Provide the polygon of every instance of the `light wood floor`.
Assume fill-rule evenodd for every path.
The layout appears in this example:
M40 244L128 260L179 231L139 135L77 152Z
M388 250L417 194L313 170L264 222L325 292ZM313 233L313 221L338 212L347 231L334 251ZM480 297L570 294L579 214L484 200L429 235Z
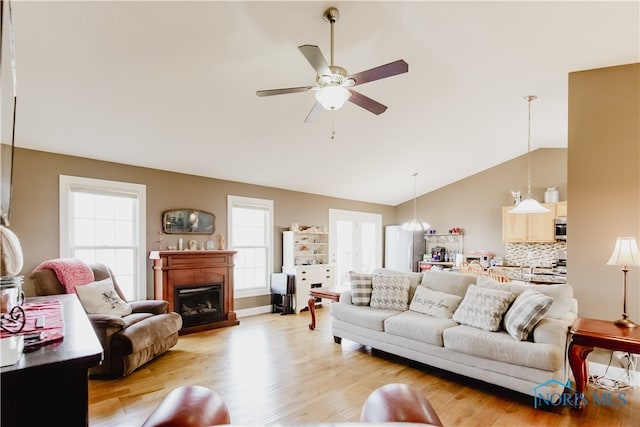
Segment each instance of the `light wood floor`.
M329 311L326 306L318 310L318 328L314 331L308 330L309 312L289 315L267 314L243 318L238 326L181 336L176 347L128 376L114 380L90 380L89 390L91 426L136 426L142 423L162 399L173 389L182 385L203 385L219 392L229 407L233 424L252 425L357 422L364 399L377 387L392 382L408 383L422 391L436 410L446 426L640 426L640 389L628 390L625 395L626 404L621 406L588 405L582 412L562 407L545 410L533 409L533 398L379 352L346 340L340 345L335 344L330 333ZM595 392L602 397L603 390L589 388L587 396Z

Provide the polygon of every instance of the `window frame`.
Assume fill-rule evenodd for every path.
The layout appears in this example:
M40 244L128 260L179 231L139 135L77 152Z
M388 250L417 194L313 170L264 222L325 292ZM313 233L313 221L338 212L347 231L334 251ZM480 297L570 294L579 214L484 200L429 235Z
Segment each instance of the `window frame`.
M267 295L271 295L270 282L270 277L273 272L274 246L274 201L272 200L230 195L227 195L227 226L228 246L229 250L235 250L233 239L233 211L234 207L246 207L261 208L267 210L269 214L265 230L266 234L265 240L267 244L267 267L265 275L265 286L260 288L242 289L236 288L234 282L234 292L235 298L240 298Z
M59 211L60 217L59 224L60 228L59 253L61 258L70 258L70 233L72 221L72 212L70 208L71 200L70 194L75 189L93 190L99 192L119 193L133 195L137 200L137 229L135 233L136 245L138 253L134 265L136 278L133 291L134 295L130 300L147 300L147 280L146 276L147 264L146 235L146 185L116 181L65 175L59 175Z

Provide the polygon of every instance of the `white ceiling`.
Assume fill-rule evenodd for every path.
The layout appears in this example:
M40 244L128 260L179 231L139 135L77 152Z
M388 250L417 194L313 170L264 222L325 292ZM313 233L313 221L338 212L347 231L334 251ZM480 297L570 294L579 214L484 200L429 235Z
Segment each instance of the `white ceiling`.
M355 2L128 1L22 2L13 0L18 107L16 129L16 146L343 198L396 205L414 197L412 173L417 172L418 194L423 194L527 152L527 104L523 97L532 94L539 97L532 105L532 148L567 146L567 97L569 72L640 62L640 2ZM335 27L335 63L354 73L402 58L410 65L408 73L358 86L358 91L390 107L379 117L349 102L333 115L325 111L317 123L303 123L315 100L310 92L258 98L255 90L312 85L316 75L297 46L315 43L330 61L330 26L321 16L328 6L338 6L341 16ZM3 142L9 141L11 99L7 27L3 25ZM329 139L334 125L337 139Z

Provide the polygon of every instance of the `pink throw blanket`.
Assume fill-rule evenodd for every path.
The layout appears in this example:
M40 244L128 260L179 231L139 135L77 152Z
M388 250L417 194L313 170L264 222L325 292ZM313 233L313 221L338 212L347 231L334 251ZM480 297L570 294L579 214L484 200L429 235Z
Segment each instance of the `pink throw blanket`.
M75 293L75 287L81 285L90 283L94 281L94 275L92 269L85 263L79 259L69 258L60 258L43 262L35 268L35 270L52 269L55 273L58 279L65 289L66 293Z

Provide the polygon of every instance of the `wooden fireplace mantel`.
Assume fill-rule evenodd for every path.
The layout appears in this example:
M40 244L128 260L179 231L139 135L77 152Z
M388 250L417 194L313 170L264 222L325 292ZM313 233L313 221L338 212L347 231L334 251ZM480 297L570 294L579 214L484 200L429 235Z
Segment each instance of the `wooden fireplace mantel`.
M167 300L171 310L177 311L175 305L175 288L212 283L223 282L223 302L224 316L223 320L182 329L179 334L184 334L239 324L234 309L233 258L237 251L219 250L210 250L188 251L169 250L165 251L151 251L149 257L153 261L154 283L155 298Z

